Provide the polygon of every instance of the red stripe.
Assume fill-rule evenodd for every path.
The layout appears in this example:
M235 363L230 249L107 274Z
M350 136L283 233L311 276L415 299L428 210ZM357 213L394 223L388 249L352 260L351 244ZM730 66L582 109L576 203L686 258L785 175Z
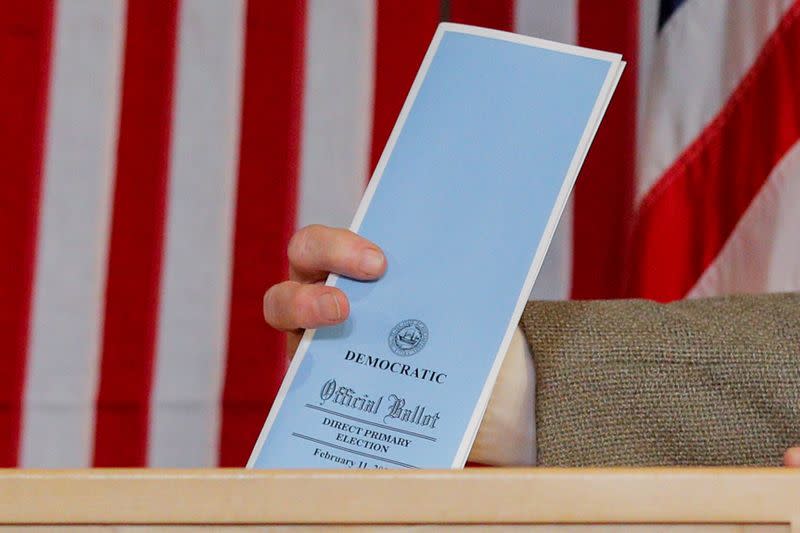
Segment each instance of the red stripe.
M440 18L440 4L438 0L378 0L377 7L374 98L372 140L370 167L370 174L375 167L437 26Z
M684 297L715 258L776 164L800 137L800 15L800 1L791 7L771 37L765 44L756 62L715 119L669 169L649 192L641 205L633 242L634 264L631 294L666 301Z
M98 396L94 460L95 466L145 466L147 456L149 404L156 334L167 188L178 1L152 0L136 0L128 3L127 24L115 187L106 291L100 382Z
M513 31L514 23L514 0L450 0L450 21L459 23L475 25L500 30Z
M623 295L627 241L632 221L634 181L635 177L635 140L638 46L638 0L581 0L579 5L578 36L579 45L622 53L627 66L584 164L574 192L573 253L572 299L619 297Z
M227 362L224 390L219 462L223 466L244 466L285 372L285 336L265 326L262 314L262 296L267 287L286 278L288 269L286 249L295 224L296 194L298 175L305 27L305 1L267 2L251 0L247 9L240 152L233 259Z
M37 228L44 147L53 11L51 0L0 3L0 129L0 247L3 251L3 259L0 263L0 375L0 467L16 466L18 460L21 408L25 373L37 234Z

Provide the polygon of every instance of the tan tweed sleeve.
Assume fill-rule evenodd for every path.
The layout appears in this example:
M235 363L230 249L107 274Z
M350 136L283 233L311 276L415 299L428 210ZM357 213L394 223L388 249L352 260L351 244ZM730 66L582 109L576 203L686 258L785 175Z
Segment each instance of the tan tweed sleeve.
M757 296L741 296L660 304L639 300L568 302L530 302L520 323L536 359L536 429L538 465L588 466L593 465L779 465L785 448L800 441L800 293Z

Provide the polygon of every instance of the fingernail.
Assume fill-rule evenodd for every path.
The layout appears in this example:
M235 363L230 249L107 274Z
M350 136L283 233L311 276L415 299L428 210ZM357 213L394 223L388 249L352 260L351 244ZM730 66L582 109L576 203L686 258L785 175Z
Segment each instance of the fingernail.
M374 249L367 249L361 253L362 255L360 263L360 267L363 273L370 276L377 276L382 270L384 262L384 258L382 253Z
M317 300L317 306L321 317L328 321L338 321L341 317L341 311L338 300L333 294L327 293L320 296Z

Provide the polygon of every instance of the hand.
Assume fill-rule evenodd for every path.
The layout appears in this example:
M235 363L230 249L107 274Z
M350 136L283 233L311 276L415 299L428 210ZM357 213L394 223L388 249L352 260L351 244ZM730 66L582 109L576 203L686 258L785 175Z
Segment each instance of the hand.
M784 455L784 465L788 467L800 467L800 447L792 447L787 450Z
M330 271L363 281L381 277L388 266L380 247L347 230L314 225L299 230L291 239L288 249L290 280L279 283L268 289L264 296L263 311L268 324L288 334L287 345L289 354L294 354L304 329L332 325L342 322L349 316L349 305L346 295L339 289L322 285ZM506 358L496 387L489 402L489 411L502 414L490 416L493 421L491 426L481 425L470 460L492 464L529 464L534 456L533 417L532 362L521 333L515 334L515 355ZM518 416L501 416L506 410ZM505 407L492 407L499 402Z
M334 273L360 280L372 280L381 277L386 269L386 258L378 246L348 230L316 225L312 225L299 230L291 239L288 247L289 269L289 280L270 287L264 295L263 304L263 313L268 324L277 329L287 332L287 353L293 356L304 329L334 325L342 322L349 316L349 303L345 294L340 290L323 284L329 273Z

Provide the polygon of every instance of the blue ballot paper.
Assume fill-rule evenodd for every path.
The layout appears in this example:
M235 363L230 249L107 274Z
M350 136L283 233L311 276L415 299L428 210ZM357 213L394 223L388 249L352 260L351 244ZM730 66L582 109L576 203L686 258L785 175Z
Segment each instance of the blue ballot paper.
M505 353L574 182L624 65L620 55L555 43L509 33L453 24L440 24L350 228L383 248L389 263L384 277L368 283L331 275L327 283L343 290L351 302L351 314L343 325L305 332L247 466L258 468L458 468L464 465Z

